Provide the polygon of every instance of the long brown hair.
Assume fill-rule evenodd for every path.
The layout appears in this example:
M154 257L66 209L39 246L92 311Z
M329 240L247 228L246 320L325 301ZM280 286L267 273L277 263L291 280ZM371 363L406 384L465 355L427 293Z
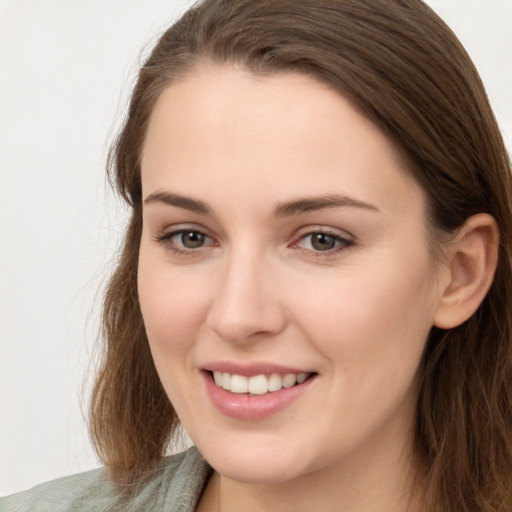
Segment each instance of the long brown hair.
M185 13L160 39L140 71L123 128L111 150L107 169L113 185L131 207L131 217L121 256L106 293L104 304L104 359L95 384L90 411L90 429L97 452L116 482L131 481L162 458L175 436L178 419L160 383L150 352L137 297L137 269L142 220L140 158L150 114L162 90L188 73L202 61L240 66L253 72L265 74L291 71L310 75L336 89L393 141L408 161L408 169L426 193L430 230L434 246L440 234L453 232L473 213L488 212L496 219L500 232L499 262L493 285L477 312L461 326L447 331L433 328L425 350L422 385L417 407L415 441L417 464L425 484L425 511L512 511L512 288L511 262L512 210L510 162L483 86L470 58L449 28L420 0L204 0Z

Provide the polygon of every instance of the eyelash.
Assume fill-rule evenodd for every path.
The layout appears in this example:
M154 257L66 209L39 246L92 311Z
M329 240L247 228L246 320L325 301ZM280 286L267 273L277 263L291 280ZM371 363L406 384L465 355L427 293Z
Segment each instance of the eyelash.
M354 245L355 243L354 239L345 238L335 231L323 228L324 229L311 230L301 235L297 241L292 244L292 246L296 246L301 250L306 252L317 258L329 257L334 255L341 251L345 250ZM324 250L315 250L313 249L300 247L299 243L315 235L319 235L333 239L336 246L330 249ZM308 242L311 246L312 241Z
M343 237L338 233L329 229L321 228L323 229L311 230L299 236L297 240L290 245L308 254L318 258L327 257L331 256L354 245L356 241ZM214 246L219 245L212 238L202 231L198 229L184 227L170 232L165 232L155 237L155 241L165 246L165 248L179 255L193 255L198 249L202 249L206 246ZM315 235L319 235L331 238L337 246L330 249L324 250L317 250L298 246L301 242ZM201 245L196 248L187 248L176 244L172 239L177 236L186 234L186 233L204 236L206 240L211 240L213 244L205 244Z
M155 241L165 246L165 248L179 255L191 255L197 251L195 250L204 248L204 244L196 248L187 248L182 246L178 246L175 242L172 241L173 238L180 235L182 236L187 233L191 234L192 233L197 234L203 236L207 239L213 240L212 238L199 229L183 227L184 228L177 229L170 232L165 232L160 234L155 237ZM212 245L216 245L215 243Z

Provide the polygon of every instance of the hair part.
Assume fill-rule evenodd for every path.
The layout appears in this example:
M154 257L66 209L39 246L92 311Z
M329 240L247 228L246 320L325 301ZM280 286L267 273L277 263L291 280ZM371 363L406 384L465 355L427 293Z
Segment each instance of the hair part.
M159 461L174 438L178 420L158 378L150 352L137 295L137 263L142 225L141 156L150 115L163 89L199 67L202 62L240 67L256 74L296 72L316 78L349 99L359 112L379 127L405 158L409 174L420 184L426 196L432 248L439 248L471 215L485 211L494 217L500 230L499 262L494 281L478 311L466 323L447 331L433 328L425 350L415 433L416 460L424 490L425 511L451 510L498 512L512 509L512 283L511 264L512 208L510 162L484 88L470 58L451 30L420 0L205 0L192 8L164 33L138 74L125 123L109 155L108 170L112 185L133 209L119 264L105 294L103 324L105 351L93 394L90 412L91 435L99 455L117 482L131 482Z

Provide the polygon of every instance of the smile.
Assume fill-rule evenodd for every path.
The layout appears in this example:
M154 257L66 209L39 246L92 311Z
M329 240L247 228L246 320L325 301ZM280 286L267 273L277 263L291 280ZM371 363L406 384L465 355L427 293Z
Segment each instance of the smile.
M302 372L290 369L278 368L273 365L258 365L259 369L245 367L239 374L234 367L231 372L226 371L231 364L215 364L224 368L212 369L204 368L200 375L205 385L205 390L215 408L226 416L245 421L259 421L270 417L286 408L291 407L317 383L319 375L317 372Z
M237 374L233 374L226 372L214 371L213 376L214 382L218 387L230 392L240 394L248 393L252 395L263 395L278 391L284 388L287 389L304 382L313 374L309 373L303 373L295 374L291 373L285 374L273 373L269 375L262 374L249 377Z

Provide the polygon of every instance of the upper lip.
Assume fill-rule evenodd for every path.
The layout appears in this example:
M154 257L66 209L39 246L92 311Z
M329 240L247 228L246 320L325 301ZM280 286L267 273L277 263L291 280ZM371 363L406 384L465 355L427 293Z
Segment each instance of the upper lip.
M212 372L217 371L240 375L248 377L264 374L271 374L276 373L285 375L286 374L314 373L311 370L302 368L292 367L266 362L239 363L230 361L215 361L202 366L203 370Z

